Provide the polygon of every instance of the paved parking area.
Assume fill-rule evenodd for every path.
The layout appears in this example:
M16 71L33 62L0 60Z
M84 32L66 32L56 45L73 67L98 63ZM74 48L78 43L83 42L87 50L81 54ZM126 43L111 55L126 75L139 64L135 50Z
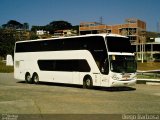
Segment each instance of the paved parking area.
M160 87L151 85L137 84L136 86L124 88L95 88L91 90L83 89L82 86L69 85L49 83L42 83L39 85L27 84L23 81L18 81L13 78L13 73L0 73L0 114L4 115L9 114L32 114L39 115L41 119L43 114L48 114L53 115L65 114L69 115L78 114L98 114L96 115L103 114L121 114L119 115L126 114L156 114L160 115Z

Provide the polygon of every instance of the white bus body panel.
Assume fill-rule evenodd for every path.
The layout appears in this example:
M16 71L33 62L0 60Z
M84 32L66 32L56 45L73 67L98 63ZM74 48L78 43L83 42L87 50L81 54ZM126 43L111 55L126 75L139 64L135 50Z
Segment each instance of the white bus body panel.
M25 75L28 71L31 75L32 76L35 71L39 76L39 81L53 82L64 83L79 84L83 84L83 80L84 76L88 74L89 75L92 77L94 86L100 86L101 84L101 75L98 67L94 59L89 51L85 50L78 50L74 51L60 51L44 52L40 52L16 53L15 56L15 69L14 76L16 79L23 80L25 79ZM66 60L68 59L83 59L87 60L91 70L90 72L74 72L56 71L42 71L39 69L37 61L40 60Z

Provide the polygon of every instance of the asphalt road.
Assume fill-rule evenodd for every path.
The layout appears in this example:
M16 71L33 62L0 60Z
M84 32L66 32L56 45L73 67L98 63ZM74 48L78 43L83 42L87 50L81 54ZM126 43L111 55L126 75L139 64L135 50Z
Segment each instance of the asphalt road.
M82 120L82 114L88 120L92 115L92 120L97 120L101 117L105 118L110 117L114 118L117 114L117 119L122 118L128 120L132 117L136 117L138 119L137 115L142 114L152 115L157 115L156 118L160 119L160 86L154 86L142 84L137 84L136 86L124 88L95 88L91 90L83 89L82 86L68 85L49 83L42 83L38 85L28 84L23 81L18 81L13 78L13 73L0 73L0 112L2 120L6 120L5 118L9 117L13 117L17 120L16 116L17 117L21 118L23 115L23 119L30 116L35 117L36 115L41 118L37 119L44 119L46 114L47 117L56 118L56 119L62 116L66 119L74 120L76 118L72 117L77 114L76 119ZM127 117L124 115L128 114L132 116ZM106 114L109 116L102 116Z

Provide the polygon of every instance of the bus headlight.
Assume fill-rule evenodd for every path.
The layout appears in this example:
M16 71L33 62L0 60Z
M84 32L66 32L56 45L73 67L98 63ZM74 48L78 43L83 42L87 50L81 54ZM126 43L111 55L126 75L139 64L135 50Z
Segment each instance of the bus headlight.
M118 78L116 74L115 73L112 77L113 80L119 80L119 76Z

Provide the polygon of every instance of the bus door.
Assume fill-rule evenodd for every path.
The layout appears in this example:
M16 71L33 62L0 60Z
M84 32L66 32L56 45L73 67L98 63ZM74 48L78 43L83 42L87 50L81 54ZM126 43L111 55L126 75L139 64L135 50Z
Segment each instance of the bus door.
M93 78L94 82L93 80L94 84L94 85L99 86L101 86L101 74L99 73L93 73L94 80Z
M109 84L109 63L108 59L105 59L105 60L102 67L101 68L101 74L102 72L101 77L101 86L108 86Z
M101 79L101 86L108 86L109 84L109 75L106 75L102 74Z

